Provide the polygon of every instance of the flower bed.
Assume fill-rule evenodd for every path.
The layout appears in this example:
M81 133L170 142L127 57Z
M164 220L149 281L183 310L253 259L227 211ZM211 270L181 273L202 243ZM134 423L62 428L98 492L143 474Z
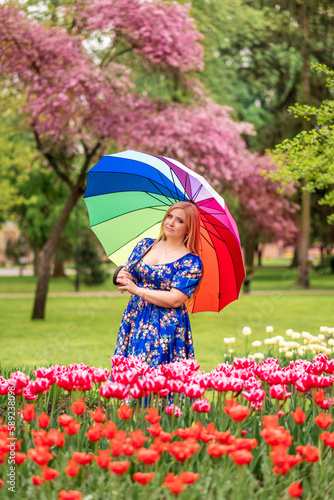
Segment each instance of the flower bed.
M333 387L334 361L325 354L319 354L311 361L299 358L283 368L276 359L268 358L259 363L252 359L240 358L220 364L210 373L201 372L195 360L187 360L153 369L136 358L113 357L112 382L109 370L82 365L56 366L34 370L34 376L19 371L12 373L8 379L0 378L1 401L15 404L0 428L1 493L3 498L13 498L10 481L14 483L15 495L21 499L70 499L135 498L166 499L178 495L187 499L246 498L333 498L334 480L332 472L334 440L333 423Z

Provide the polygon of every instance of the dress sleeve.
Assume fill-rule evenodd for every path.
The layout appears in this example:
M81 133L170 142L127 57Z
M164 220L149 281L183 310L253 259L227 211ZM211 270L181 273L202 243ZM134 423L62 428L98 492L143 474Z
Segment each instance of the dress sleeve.
M190 297L194 292L202 276L202 262L199 256L191 255L183 259L181 268L177 270L177 271L173 277L171 285L171 288L175 288L185 293Z
M153 244L154 240L155 239L149 238L144 238L137 243L129 257L124 266L124 268L129 269L137 259L139 259L149 247Z

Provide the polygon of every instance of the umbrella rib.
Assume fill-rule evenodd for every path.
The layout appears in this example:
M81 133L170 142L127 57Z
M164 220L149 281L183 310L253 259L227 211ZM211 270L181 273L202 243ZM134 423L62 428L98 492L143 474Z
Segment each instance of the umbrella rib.
M195 193L193 197L194 202L195 201L201 190L203 186L204 185L200 185L196 192Z
M112 217L110 217L107 219L96 224L93 224L90 228L99 226L100 225L112 220L116 220L116 219L125 215L132 214L139 211L146 209L154 210L158 211L165 212L165 206L170 206L167 204L165 204L162 208L150 206L140 207L134 209L128 212L124 212Z
M232 254L227 243L226 242L226 240L219 235L217 236L211 231L207 228L205 227L206 230L209 235L211 234L219 239L223 242L225 243L225 246L230 255L231 261L233 262ZM238 297L237 283L237 279L235 270L235 266L234 265L232 266L235 278L236 293ZM205 221L209 224L211 224L211 222L207 220ZM217 260L218 264L218 268L219 266L219 260ZM212 243L212 247L214 248L214 246ZM203 222L204 224L204 221Z
M145 191L146 194L154 199L158 201L162 201L158 199L160 198L158 198L151 193L147 191ZM167 203L164 203L165 206L171 206ZM150 208L157 208L155 207L147 207ZM175 198L174 199L175 201Z
M146 228L145 229L145 230L140 232L140 233L133 237L129 240L124 243L118 248L116 249L110 254L108 255L111 255L119 250L132 241L137 238L145 232L147 231L156 225L156 223L155 223L150 226ZM150 238L153 239L155 238Z
M173 180L174 184L173 185L175 188L175 195L166 184L164 178L163 180L162 174L159 170L158 172L160 177L166 188L170 193L172 198L173 196L174 200L175 200L179 199L175 197L177 194L175 183ZM152 180L151 181L152 183Z
M173 179L173 180L175 186L175 178L178 179L183 189L183 195L185 199L186 197L186 193L187 195L185 187L182 183L178 176L177 175L173 170L172 167L169 166L170 172Z

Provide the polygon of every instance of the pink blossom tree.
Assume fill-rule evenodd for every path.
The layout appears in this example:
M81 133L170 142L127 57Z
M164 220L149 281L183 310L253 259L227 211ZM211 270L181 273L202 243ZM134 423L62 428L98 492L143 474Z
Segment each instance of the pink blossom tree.
M54 172L69 187L69 197L39 256L38 279L33 318L44 318L51 262L59 237L73 208L85 190L86 172L111 144L125 144L131 136L132 128L141 128L144 118L157 110L156 104L136 93L129 68L119 62L118 44L123 43L123 51L132 50L151 63L160 65L166 71L170 70L185 78L187 72L201 70L203 50L198 41L201 37L188 13L189 7L174 3L168 4L158 1L144 3L133 0L116 0L108 2L90 2L78 0L61 6L63 20L72 15L71 30L56 26L47 27L41 22L34 21L17 8L7 5L0 6L1 42L0 69L9 83L26 96L25 109L38 150ZM99 52L90 49L96 30L102 30L108 46Z
M257 243L268 241L276 241L281 240L287 244L291 244L295 242L298 231L297 227L295 223L296 213L300 207L291 200L295 190L292 184L287 185L282 193L279 189L281 187L279 182L273 182L268 177L268 172L273 172L276 168L275 164L271 162L269 156L260 156L254 155L247 169L247 175L243 177L242 181L237 188L237 193L239 201L239 217L243 232L243 240L246 242L245 247L245 255L246 271L249 276L253 271L253 262L254 254Z
M253 258L256 244L265 240L277 241L282 240L287 243L293 243L296 237L297 229L293 218L298 206L289 199L294 192L292 185L286 187L284 193L279 193L280 182L271 182L266 173L275 171L275 165L268 156L260 156L249 151L242 134L249 135L255 133L250 123L235 123L231 117L232 108L219 105L202 97L200 107L198 104L189 106L185 109L178 103L173 103L149 120L145 125L147 136L145 140L147 150L153 152L159 150L163 155L178 159L189 167L204 175L220 193L238 197L239 206L239 224L242 229L247 274L253 273ZM132 136L133 146L142 142L145 134L142 130L138 130Z
M221 189L241 187L253 158L240 134L253 133L251 125L234 123L230 108L218 105L207 99L193 73L203 69L203 48L199 42L202 37L189 15L189 5L181 5L175 2L128 0L75 0L67 3L59 2L50 16L45 12L42 19L33 19L32 13L28 16L18 8L7 5L0 5L0 70L4 76L3 85L10 85L25 98L24 110L41 157L58 178L68 186L68 198L39 256L38 281L32 318L44 318L51 263L59 237L73 208L85 191L87 170L108 150L128 147L171 156L204 174ZM155 67L173 81L175 92L168 100L146 98L135 88L132 70L132 55L141 61L149 72ZM176 102L179 88L184 96L188 93L187 103ZM60 20L62 25L52 25L53 19Z

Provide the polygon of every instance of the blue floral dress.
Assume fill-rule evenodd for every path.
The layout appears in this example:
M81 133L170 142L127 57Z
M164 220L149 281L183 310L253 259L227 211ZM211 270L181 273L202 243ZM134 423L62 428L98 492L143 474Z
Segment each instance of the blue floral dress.
M143 300L138 296L132 295L123 315L118 335L115 354L127 357L133 355L153 366L178 361L182 359L194 358L194 350L188 313L184 304L177 308L164 308ZM130 271L137 285L156 290L169 290L173 288L179 289L190 297L196 289L202 275L202 262L199 256L189 253L174 262L165 264L149 265L142 260ZM140 241L134 249L125 265L125 269L129 269L134 262L146 251L155 240L147 238Z

